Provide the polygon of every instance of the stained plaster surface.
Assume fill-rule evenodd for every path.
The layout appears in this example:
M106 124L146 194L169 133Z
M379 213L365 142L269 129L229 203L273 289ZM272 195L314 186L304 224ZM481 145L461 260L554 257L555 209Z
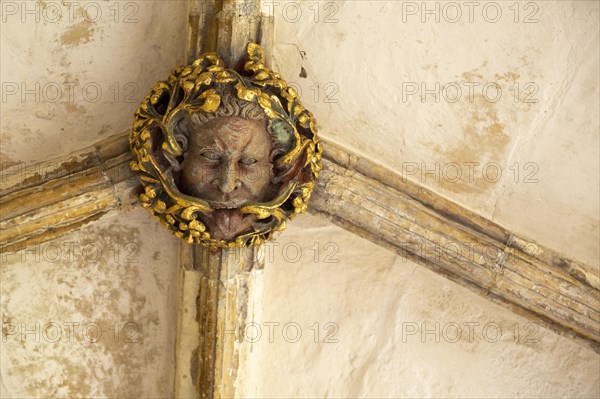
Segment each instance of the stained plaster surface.
M421 266L346 231L319 217L303 214L266 249L262 313L246 331L245 342L252 347L242 372L245 396L262 398L331 397L398 397L559 398L591 398L600 396L600 359L597 353L538 325Z
M176 291L179 243L140 207L132 211L103 219L59 239L30 247L18 252L3 254L0 269L0 317L2 321L2 340L0 344L0 374L3 398L60 398L93 397L166 398L172 396L176 317Z

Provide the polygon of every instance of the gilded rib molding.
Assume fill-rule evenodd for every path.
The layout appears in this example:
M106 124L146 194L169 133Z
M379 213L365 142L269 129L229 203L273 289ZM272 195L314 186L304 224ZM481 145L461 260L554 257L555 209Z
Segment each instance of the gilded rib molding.
M122 134L64 157L28 165L20 164L2 170L0 174L0 253L19 251L27 246L56 238L125 205L131 205L136 200L130 195L137 182L129 170L130 153L126 134Z
M600 295L596 280L584 271L590 268L565 258L556 252L513 234L494 223L463 208L371 161L357 156L331 142L324 141L323 171L309 205L309 211L322 214L341 226L382 246L395 251L479 293L489 299L540 323L557 332L600 351ZM132 202L136 183L128 169L129 156L126 133L60 160L55 160L42 177L3 172L0 194L0 252L16 251L28 245L53 239Z
M499 226L369 160L357 156L332 143L325 142L322 178L318 182L311 203L313 212L321 213L340 226L406 257L475 291L489 299L542 324L546 327L600 351L600 293L595 279L584 271L591 268L565 258L555 251L513 234Z

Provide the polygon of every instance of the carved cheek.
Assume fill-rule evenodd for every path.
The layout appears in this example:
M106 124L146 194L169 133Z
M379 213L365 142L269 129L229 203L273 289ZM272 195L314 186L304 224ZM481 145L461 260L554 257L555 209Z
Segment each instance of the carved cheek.
M195 177L199 186L203 186L210 185L218 176L218 166L212 163L202 162L197 162Z
M217 174L215 166L196 158L189 158L184 167L183 175L184 179L184 185L189 189L196 191L210 184L217 176Z
M255 192L261 190L270 182L270 168L268 163L258 163L248 167L242 168L241 175L244 182L245 183L255 188Z

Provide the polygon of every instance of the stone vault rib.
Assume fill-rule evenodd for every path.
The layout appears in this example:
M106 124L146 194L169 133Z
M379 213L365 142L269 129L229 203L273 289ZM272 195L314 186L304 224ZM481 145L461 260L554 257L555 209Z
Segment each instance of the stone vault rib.
M309 205L309 211L321 214L347 229L429 268L435 272L478 292L482 295L559 333L600 351L600 294L596 280L584 271L590 269L554 251L522 238L442 197L365 158L360 158L336 144L324 141L323 171ZM136 200L133 194L139 184L128 169L129 155L127 133L122 133L69 156L34 165L17 165L2 171L0 190L0 252L16 252L30 245L54 239L104 215L134 205Z

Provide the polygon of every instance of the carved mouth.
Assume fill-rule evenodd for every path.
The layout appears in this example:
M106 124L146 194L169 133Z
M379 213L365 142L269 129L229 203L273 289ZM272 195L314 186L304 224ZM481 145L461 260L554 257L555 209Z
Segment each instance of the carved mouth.
M246 201L232 201L228 202L209 202L210 206L215 210L229 210L238 209L244 205Z

